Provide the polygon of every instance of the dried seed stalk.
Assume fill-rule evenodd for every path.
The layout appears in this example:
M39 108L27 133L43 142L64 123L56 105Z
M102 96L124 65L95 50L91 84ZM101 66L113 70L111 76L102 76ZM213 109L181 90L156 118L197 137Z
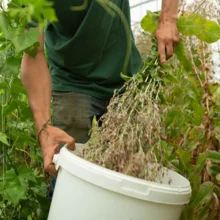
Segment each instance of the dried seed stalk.
M122 89L123 93L119 91L115 93L109 104L107 113L101 118L102 124L101 128L96 127L95 132L94 130L91 138L78 153L78 155L89 161L105 167L109 169L139 178L149 180L154 180L158 175L159 165L151 167L149 163L156 163L156 158L152 152L155 146L157 146L163 134L163 130L161 122L161 118L160 109L158 103L159 100L158 95L161 89L161 78L158 76L164 71L162 66L158 62L158 55L156 51L156 45L154 44L150 55L148 61L144 64L144 68L137 74L127 81Z

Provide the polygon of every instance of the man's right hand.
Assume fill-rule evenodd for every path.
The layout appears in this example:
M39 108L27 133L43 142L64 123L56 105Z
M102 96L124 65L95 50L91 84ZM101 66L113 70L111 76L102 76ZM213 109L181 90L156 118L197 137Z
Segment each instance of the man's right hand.
M43 156L44 160L44 169L47 173L48 171L50 175L55 175L57 172L55 168L55 166L52 161L53 159L54 154L59 153L61 143L66 143L68 148L71 150L74 150L75 148L75 139L70 136L62 130L58 128L54 127L50 125L47 125L45 129L41 131L39 135L39 139L41 146Z

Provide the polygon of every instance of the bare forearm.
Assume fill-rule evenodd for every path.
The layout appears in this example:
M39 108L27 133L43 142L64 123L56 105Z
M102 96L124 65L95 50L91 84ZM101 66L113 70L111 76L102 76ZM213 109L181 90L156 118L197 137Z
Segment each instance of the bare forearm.
M158 50L160 57L160 62L164 64L165 62L166 64L166 59L168 59L173 56L174 49L177 44L179 40L179 35L176 23L178 7L178 0L163 0L162 3L162 9L161 14L156 32L156 36L158 43Z
M178 0L163 0L162 3L161 19L172 20L176 21L177 16L178 4Z
M28 93L28 98L30 106L32 110L36 125L37 130L39 131L42 126L50 117L50 112L51 90L51 79L46 60L44 55L43 52L39 52L36 57L37 58L33 58L26 54L24 54L22 61L21 67L22 77L22 81L25 88L27 89Z
M34 117L37 131L40 131L44 123L46 123L50 117L50 112L51 90L51 79L46 60L43 53L43 48L41 47L35 59L24 53L21 66L22 76L22 81L24 86L28 91L28 98ZM40 133L38 139L40 142L41 147L44 160L44 170L48 172L52 175L57 172L53 163L52 159L55 153L59 152L59 147L61 143L67 143L68 148L71 150L75 150L75 140L70 136L66 133L58 128L51 126L46 126L45 131Z
M36 58L32 58L32 57L26 54L23 55L22 64L21 63L22 81L24 86L28 92L28 98L33 114L35 121L37 131L39 132L44 124L50 119L50 112L51 90L51 79L47 64L46 59L44 55L44 32L41 32L38 38L40 44L38 50ZM55 167L52 161L52 159L55 153L59 152L60 143L67 143L68 148L71 150L75 150L75 142L73 138L63 131L53 126L46 126L44 132L41 132L38 138L40 143L44 160L44 170L50 173L51 175L56 173Z

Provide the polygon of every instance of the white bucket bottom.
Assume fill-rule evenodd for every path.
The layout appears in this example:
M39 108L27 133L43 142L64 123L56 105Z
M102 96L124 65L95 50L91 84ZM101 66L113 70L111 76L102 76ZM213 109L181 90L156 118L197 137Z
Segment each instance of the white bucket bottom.
M174 187L173 185L154 183L133 178L98 166L82 159L74 155L65 148L63 148L60 153L57 163L60 168L53 197L49 214L48 220L179 220L180 215L184 205L189 202L191 190L189 182L184 178L178 174L169 170L171 177L179 180L173 180Z

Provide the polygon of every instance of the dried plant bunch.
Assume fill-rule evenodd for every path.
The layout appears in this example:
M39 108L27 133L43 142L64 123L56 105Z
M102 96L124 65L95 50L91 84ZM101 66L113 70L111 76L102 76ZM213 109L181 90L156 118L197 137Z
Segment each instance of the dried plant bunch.
M151 51L140 72L130 78L124 76L127 80L120 91L116 91L109 104L107 113L100 119L102 126L99 128L94 120L93 123L91 138L80 150L77 154L85 159L94 163L115 171L146 180L154 180L159 173L154 170L159 170L160 166L157 162L153 153L154 147L158 146L160 141L164 134L161 116L161 110L159 106L160 94L163 83L163 76L167 74L167 70L159 62L156 41L154 38ZM152 167L152 163L158 164Z

